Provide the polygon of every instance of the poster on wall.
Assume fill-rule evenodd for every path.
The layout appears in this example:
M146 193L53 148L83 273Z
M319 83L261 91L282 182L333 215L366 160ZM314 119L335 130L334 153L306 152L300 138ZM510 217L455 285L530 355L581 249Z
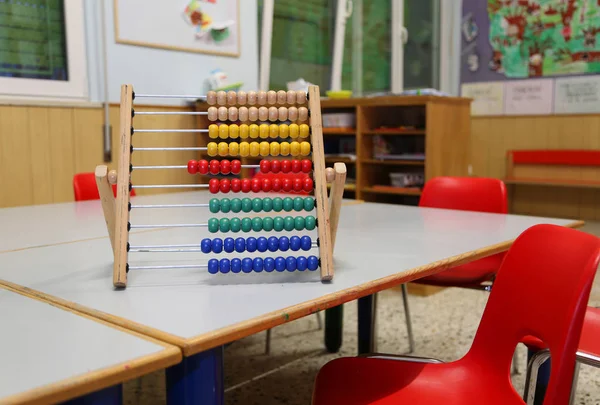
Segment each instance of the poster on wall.
M600 76L585 76L587 77L565 78L557 79L555 82L554 112L558 114L587 113L600 113Z
M115 34L116 42L125 44L181 51L212 54L239 57L240 53L239 0L187 0L175 1L153 0L114 0Z

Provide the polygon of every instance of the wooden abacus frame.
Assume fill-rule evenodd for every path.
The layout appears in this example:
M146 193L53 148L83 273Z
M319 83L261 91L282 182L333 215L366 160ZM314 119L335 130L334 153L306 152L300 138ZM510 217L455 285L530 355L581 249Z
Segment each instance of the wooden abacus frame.
M109 172L107 166L101 165L96 168L96 179L110 239L114 254L113 283L116 288L125 288L127 284L128 260L127 246L129 237L131 174L131 138L134 132L132 124L134 91L132 85L123 85L121 89L120 112L120 152L117 173ZM307 97L310 116L310 129L314 184L314 196L316 204L317 228L319 240L320 272L322 281L329 281L333 278L334 272L332 255L334 246L346 175L346 166L342 163L336 163L329 179L332 183L331 197L328 198L327 188L328 176L326 172L325 163L320 102L320 94L318 86L310 86ZM113 196L111 184L116 182L117 194L116 201Z

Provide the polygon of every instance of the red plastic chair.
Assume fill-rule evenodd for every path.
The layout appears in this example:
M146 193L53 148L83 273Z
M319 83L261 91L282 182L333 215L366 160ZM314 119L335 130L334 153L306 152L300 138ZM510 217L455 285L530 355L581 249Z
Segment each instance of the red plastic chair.
M76 202L77 201L96 200L100 199L97 187L94 173L81 173L74 175L73 180L74 197ZM112 185L113 193L116 198L116 185ZM135 190L132 189L130 195L135 197Z
M597 237L574 230L551 225L537 225L525 231L515 242L506 255L495 282L471 348L463 358L451 363L428 363L426 359L399 361L383 356L379 358L360 357L336 359L326 364L318 373L313 393L313 404L343 404L348 405L379 404L436 404L455 405L478 404L497 405L524 404L523 400L513 387L510 380L510 364L515 347L525 336L532 335L547 343L552 353L552 364L550 380L544 405L562 405L568 402L575 363L575 355L594 275L600 259L600 241Z

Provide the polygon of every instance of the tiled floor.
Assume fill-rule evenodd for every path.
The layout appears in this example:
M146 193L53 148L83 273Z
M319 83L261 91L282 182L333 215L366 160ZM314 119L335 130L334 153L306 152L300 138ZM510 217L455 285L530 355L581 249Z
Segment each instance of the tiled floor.
M226 404L261 405L285 404L290 405L309 405L314 378L320 367L328 361L338 356L351 356L356 354L356 302L345 304L344 314L345 319L344 340L341 352L337 354L326 354L323 349L323 333L318 328L316 316L307 317L275 328L272 335L271 356L264 355L265 332L239 340L226 348ZM409 297L416 344L415 355L439 358L446 361L452 361L462 356L469 349L489 293L450 288L429 297ZM399 291L393 290L380 293L378 305L378 351L389 353L406 353L408 348L402 303ZM125 384L125 403L151 405L165 404L164 387L164 373L160 372ZM576 404L600 405L600 370L582 365L577 393ZM589 304L600 308L600 277L596 281ZM589 223L583 230L600 236L600 223ZM512 379L517 391L522 392L524 376L522 372ZM521 372L525 367L526 350L521 346L518 350Z

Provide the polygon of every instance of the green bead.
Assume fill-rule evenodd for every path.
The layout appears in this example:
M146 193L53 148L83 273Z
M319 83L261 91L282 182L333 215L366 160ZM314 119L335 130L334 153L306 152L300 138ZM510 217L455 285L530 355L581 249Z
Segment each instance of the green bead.
M284 228L284 220L283 218L278 216L274 218L274 230L278 232L282 231Z
M209 209L211 213L218 213L220 210L220 203L218 199L216 198L212 198L209 202Z
M252 219L252 229L254 232L258 232L262 231L263 226L263 222L262 218L258 217L256 217Z
M229 232L230 228L230 222L229 218L221 218L219 222L219 228L221 232Z
M210 218L208 221L208 229L210 233L215 233L219 231L219 220L216 218Z
M246 217L241 220L242 233L243 232L250 232L252 228L252 219L248 217Z
M288 212L292 211L294 207L294 203L292 198L290 197L285 197L283 200L283 207L284 211Z
M267 232L272 231L274 228L274 221L272 217L264 217L262 227L263 225L263 230Z
M305 229L307 230L311 230L315 229L316 225L316 218L313 216L308 216L306 217L305 218Z
M233 198L231 201L231 211L234 213L238 213L240 212L242 208L242 204L241 199L237 198Z
M263 199L263 211L265 212L269 212L273 210L273 200L270 198L268 197Z
M314 209L315 204L315 200L312 198L308 197L304 199L304 208L306 211L310 211Z
M252 208L252 200L249 198L243 198L241 201L242 207L242 211L245 213L251 212Z
M278 197L274 198L273 199L273 211L277 212L281 212L283 208L283 202L282 198Z
M294 230L295 224L294 217L290 216L286 216L284 220L284 228L286 231L290 231Z
M254 198L252 201L252 207L253 211L257 213L262 211L263 207L263 202L261 198Z
M231 232L237 233L238 232L241 230L241 222L240 218L234 217L230 219L230 226Z
M231 208L231 202L229 198L223 198L220 203L221 205L221 211L222 213L226 213L230 212Z
M296 197L295 199L294 197L293 204L294 210L298 212L302 211L304 207L304 202L302 197Z
M304 229L305 225L305 221L304 217L299 216L294 219L295 224L295 228L297 231L301 231Z

